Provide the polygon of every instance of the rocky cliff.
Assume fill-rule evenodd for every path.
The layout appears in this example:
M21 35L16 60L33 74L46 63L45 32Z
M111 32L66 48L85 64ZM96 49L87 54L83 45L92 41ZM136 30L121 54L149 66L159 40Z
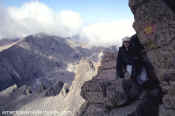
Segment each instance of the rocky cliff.
M115 55L117 55L117 51L112 51L114 52L110 51L105 51L101 52L102 57L101 55L101 59L102 58L99 64L97 65L98 71L97 75L93 78L95 79L102 79L111 80L115 80L116 78L116 60L117 56Z
M165 0L167 1L159 0L129 0L129 5L134 15L135 21L133 25L138 35L141 42L145 47L147 51L147 54L154 67L157 77L161 81L161 85L163 89L166 94L163 99L163 104L160 111L160 116L174 116L175 110L173 110L174 105L173 107L174 99L175 97L173 93L174 89L175 63L174 65L175 57L175 29L174 27L175 23L174 18L175 20L175 13L173 9L174 9L175 2L172 0Z

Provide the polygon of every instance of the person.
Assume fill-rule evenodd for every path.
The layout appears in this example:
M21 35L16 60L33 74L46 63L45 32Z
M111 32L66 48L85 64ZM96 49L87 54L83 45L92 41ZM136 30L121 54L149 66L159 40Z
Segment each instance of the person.
M144 72L141 70L142 64L141 59L141 55L144 49L144 48L139 42L136 35L133 36L129 38L129 37L124 38L123 41L122 45L119 49L117 60L116 70L117 74L117 78L123 78L127 77L125 75L126 71L129 75L129 79L127 79L123 80L123 88L124 90L127 94L128 100L128 104L131 100L132 101L138 97L140 95L141 89L138 85L139 85L139 83L137 77L139 77L141 73L143 75L141 72ZM135 91L132 91L129 89L134 88L135 88ZM146 74L145 72L144 74ZM145 76L146 78L146 75Z
M146 53L146 52L143 45L140 42L136 34L130 37L123 38L123 45L119 49L117 60L116 63L117 61L116 70L118 79L119 78L124 78L126 72L128 72L131 79L137 84L142 84L148 80L149 80L149 77L153 77L153 72L150 72L150 70L153 71L153 68L151 64L147 58Z
M115 75L119 78L124 78L125 73L127 70L127 66L129 70L128 71L131 75L131 70L133 62L132 63L132 59L129 54L129 45L130 47L129 39L130 41L129 37L127 37L123 38L122 48L121 46L119 49L118 55L117 57L116 72L118 73Z
M133 81L124 81L123 85L124 89L128 95L129 101L137 99L142 94L140 93L144 93L136 108L137 109L133 112L128 114L128 116L158 116L159 105L161 104L162 97L163 95L158 78L156 76L153 65L152 64L147 56L145 49L141 43L140 43L139 39L135 33L130 39L128 50L127 54L132 63L132 69L131 80L135 80ZM132 92L130 92L130 88L132 84L132 82L136 83L137 86L139 90L138 93L134 94L135 95L134 97ZM122 57L120 52L119 57L119 61ZM121 65L120 63L124 63L123 61L119 63Z

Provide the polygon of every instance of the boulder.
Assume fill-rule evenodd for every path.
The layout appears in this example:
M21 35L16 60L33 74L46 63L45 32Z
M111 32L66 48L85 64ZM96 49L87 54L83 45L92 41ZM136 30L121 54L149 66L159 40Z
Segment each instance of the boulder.
M134 98L139 95L139 90L132 81L128 82L127 81L122 79L110 81L111 80L101 80L96 79L92 80L85 82L81 89L81 95L88 103L95 104L103 104L108 107L119 107L128 103L128 99L131 98L135 99ZM127 91L128 93L125 92ZM131 96L133 97L130 97Z

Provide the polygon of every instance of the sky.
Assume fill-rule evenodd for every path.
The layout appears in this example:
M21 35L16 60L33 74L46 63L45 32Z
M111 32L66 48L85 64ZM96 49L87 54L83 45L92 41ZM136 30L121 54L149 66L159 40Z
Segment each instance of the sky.
M90 44L96 43L100 45L103 45L115 43L121 43L121 38L126 36L130 36L135 33L132 28L133 16L128 6L128 0L70 0L0 0L0 15L2 18L0 30L0 38L19 36L25 36L36 33L41 32L45 32L50 34L54 34L59 36L68 37L73 36L78 34L81 38L88 39Z

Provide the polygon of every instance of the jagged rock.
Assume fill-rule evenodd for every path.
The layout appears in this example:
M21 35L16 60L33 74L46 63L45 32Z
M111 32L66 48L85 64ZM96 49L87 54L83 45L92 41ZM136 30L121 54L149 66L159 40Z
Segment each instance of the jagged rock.
M127 83L124 82L127 80L121 80L123 79L117 80L112 80L114 81L106 80L99 80L95 79L90 81L85 82L83 86L82 87L81 91L81 95L84 99L90 103L95 104L104 104L105 106L112 107L118 107L123 105L127 103L128 101L128 97L131 96L135 97L139 94L139 90L130 80L130 85ZM126 95L126 90L124 90L125 87L123 86L129 86L125 88L127 88L128 93Z
M105 51L103 51L103 54L101 62L99 67L98 68L98 72L96 76L95 75L94 79L102 79L111 80L115 80L116 78L116 62L117 56L115 52L116 52L118 51L113 52Z
M117 95L116 97L117 94L119 98L120 99L118 104L120 105L123 100L124 104L127 100L127 96L125 94L121 84L123 82L121 81L114 81L98 80L90 80L92 81L85 82L83 86L82 87L81 92L81 96L90 103L95 104L104 104L108 106L113 106L117 104L118 103L114 104L113 98L117 99ZM113 83L116 87L114 88L110 88L110 87ZM108 89L110 90L110 94L109 95L109 91L106 90ZM118 92L117 90L118 88ZM121 99L120 97L121 95Z
M46 91L45 96L55 96L59 94L64 85L64 83L60 81L59 81L56 83Z

